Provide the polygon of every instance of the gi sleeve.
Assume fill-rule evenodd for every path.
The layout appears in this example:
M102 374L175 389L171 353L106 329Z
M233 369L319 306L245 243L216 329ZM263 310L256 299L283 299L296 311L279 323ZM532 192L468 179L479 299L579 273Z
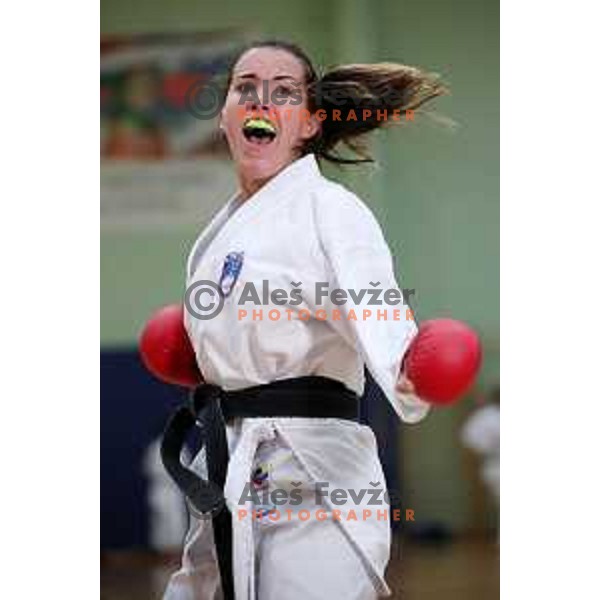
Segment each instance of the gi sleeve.
M338 321L328 317L331 324L348 342L358 349L367 367L402 420L413 424L423 419L429 411L429 405L414 395L399 394L395 389L404 355L417 330L414 320L406 317L409 306L405 303L395 277L391 254L380 227L372 212L359 198L341 186L334 185L313 195L315 220L321 246L330 270L329 294L327 300L327 314L331 315L333 310L341 310L341 317ZM343 304L337 304L331 294L336 287L347 292L347 301ZM394 299L389 291L386 295L386 290L396 290ZM354 299L350 293L351 289L356 293ZM376 290L381 290L378 297Z

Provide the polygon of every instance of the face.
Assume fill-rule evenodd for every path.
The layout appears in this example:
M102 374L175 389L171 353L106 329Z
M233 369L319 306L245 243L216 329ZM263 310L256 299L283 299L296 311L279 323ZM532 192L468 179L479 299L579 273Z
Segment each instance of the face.
M244 180L263 181L269 179L301 155L300 150L304 142L318 133L320 124L314 115L308 116L304 68L301 61L286 50L266 47L251 49L243 54L234 67L230 85L221 115L221 123L240 177Z

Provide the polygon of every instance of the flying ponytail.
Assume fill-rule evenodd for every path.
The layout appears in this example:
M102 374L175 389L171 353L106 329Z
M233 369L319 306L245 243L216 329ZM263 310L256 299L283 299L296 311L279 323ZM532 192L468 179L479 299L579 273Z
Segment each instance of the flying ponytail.
M362 136L373 130L398 121L434 98L447 93L446 87L434 76L413 67L392 63L342 65L329 71L309 86L309 110L322 119L321 133L307 144L306 150L332 162L350 164L373 161L366 152ZM344 144L361 158L343 158L334 151L339 144Z

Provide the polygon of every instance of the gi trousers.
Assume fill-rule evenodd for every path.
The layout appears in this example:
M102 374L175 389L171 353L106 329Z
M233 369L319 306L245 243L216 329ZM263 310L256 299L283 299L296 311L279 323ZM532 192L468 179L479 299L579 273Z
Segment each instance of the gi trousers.
M378 594L361 555L343 527L333 518L331 506L325 505L302 463L282 436L274 434L271 439L261 441L257 448L252 467L252 478L246 489L245 502L231 512L234 521L244 519L252 522L255 583L251 597L236 590L236 597L252 600L372 600L390 594ZM211 521L190 516L190 527L184 542L182 566L170 579L162 600L222 600L222 595ZM379 565L388 563L390 545L389 522L379 527L380 535L376 545ZM205 453L200 451L190 468L206 479ZM241 427L228 425L227 432L230 450L234 450ZM323 426L328 419L318 419L322 434L335 436L337 423L333 428ZM352 423L357 430L368 426ZM379 461L376 452L372 458Z

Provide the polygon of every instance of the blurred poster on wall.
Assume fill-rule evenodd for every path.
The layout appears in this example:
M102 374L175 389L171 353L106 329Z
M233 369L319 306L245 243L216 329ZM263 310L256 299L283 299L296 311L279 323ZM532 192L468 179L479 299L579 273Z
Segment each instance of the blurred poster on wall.
M239 31L221 33L114 36L103 36L101 40L101 221L103 230L162 228L200 222L206 219L233 189L233 176L227 162L227 149L218 134L219 91L224 86L228 63L245 38Z

